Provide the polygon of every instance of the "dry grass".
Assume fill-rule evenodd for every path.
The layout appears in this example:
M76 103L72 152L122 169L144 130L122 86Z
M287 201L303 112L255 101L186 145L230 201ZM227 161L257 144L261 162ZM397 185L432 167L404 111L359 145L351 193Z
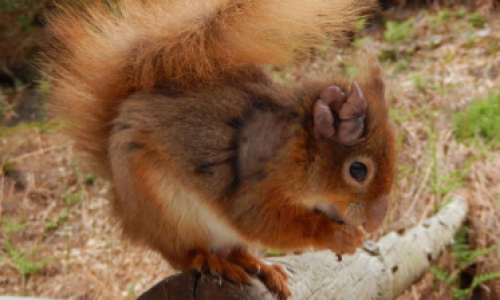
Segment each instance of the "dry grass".
M106 192L108 188L107 184L99 180L93 181L92 176L82 173L77 166L72 149L72 143L56 133L46 131L46 126L40 128L22 129L2 139L1 153L4 161L9 161L7 176L0 178L0 186L2 190L0 201L3 229L0 233L0 256L5 256L0 262L0 294L47 295L60 298L93 299L133 299L135 291L143 291L146 287L168 275L172 274L172 270L156 255L145 250L132 247L123 242L108 221ZM7 251L7 240L25 256L27 263L53 259L47 266L42 268L26 282ZM15 224L24 224L21 230L16 231Z
M383 228L371 236L375 239L391 230L408 227L418 223L433 213L453 193L462 193L470 200L471 210L466 224L474 231L469 235L469 243L476 250L500 243L500 236L498 204L500 200L500 150L487 146L478 138L471 144L459 143L454 137L452 115L476 99L484 98L489 91L500 88L500 56L496 47L500 44L500 15L492 16L482 29L474 27L467 15L459 16L453 12L452 17L418 14L412 22L413 36L400 41L386 42L380 29L371 33L371 42L383 50L384 58L393 58L382 63L387 73L387 95L399 130L400 150L398 177L392 206ZM78 167L72 148L72 143L57 133L57 126L52 122L46 125L12 129L10 133L0 132L0 160L4 174L0 178L0 269L0 294L43 295L60 298L87 299L133 299L156 282L175 272L155 254L124 242L108 221L106 192L108 188L106 183L92 178ZM353 47L342 47L317 52L313 59L303 64L273 69L276 79L287 81L298 79L308 71L330 72L339 71L353 73ZM398 299L452 299L449 286L438 282L430 272ZM500 270L500 252L494 252L476 261L475 268L467 271L482 273ZM482 288L484 299L500 298L500 281ZM458 269L447 249L439 262L440 267L453 271ZM29 262L46 262L33 270L31 275L21 276L20 270L26 271ZM23 253L22 259L14 259L15 252Z
M395 3L401 6L423 6L421 5L430 6L442 6L446 7L456 5L465 5L470 8L475 10L485 15L489 15L490 11L496 6L500 5L500 0L394 0L391 4ZM392 0L384 0L390 3Z

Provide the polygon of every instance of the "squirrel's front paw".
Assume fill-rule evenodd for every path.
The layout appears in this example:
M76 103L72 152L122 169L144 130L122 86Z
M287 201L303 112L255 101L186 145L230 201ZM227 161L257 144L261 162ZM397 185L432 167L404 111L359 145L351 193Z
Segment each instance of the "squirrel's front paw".
M338 254L352 254L359 248L363 246L363 238L365 237L366 233L361 226L345 225L346 224L340 225L338 229L334 231L332 240L329 245L329 249Z
M317 230L317 234L316 243L319 247L329 249L335 253L340 255L343 254L352 254L359 248L363 246L363 238L365 237L366 233L361 226L343 224L333 221L326 221L327 223L322 228Z

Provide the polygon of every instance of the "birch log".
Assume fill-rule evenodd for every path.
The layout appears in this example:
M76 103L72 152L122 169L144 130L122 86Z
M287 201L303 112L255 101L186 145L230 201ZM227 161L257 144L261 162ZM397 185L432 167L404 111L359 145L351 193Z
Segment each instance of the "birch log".
M292 300L303 300L307 299L328 300L336 299L347 300L361 300L366 299L389 300L399 295L425 274L444 248L453 241L453 237L464 220L468 210L467 200L455 196L450 203L444 207L434 216L426 220L421 224L409 229L390 233L382 238L376 243L369 241L365 243L364 249L359 249L353 256L344 255L342 261L337 261L336 255L329 251L325 251L293 256L265 259L270 263L280 263L286 267L289 277L289 286L292 292ZM137 300L214 300L218 299L235 300L271 300L275 299L257 279L253 286L245 286L243 289L225 281L220 286L217 279L192 273L182 273L163 280L144 294Z

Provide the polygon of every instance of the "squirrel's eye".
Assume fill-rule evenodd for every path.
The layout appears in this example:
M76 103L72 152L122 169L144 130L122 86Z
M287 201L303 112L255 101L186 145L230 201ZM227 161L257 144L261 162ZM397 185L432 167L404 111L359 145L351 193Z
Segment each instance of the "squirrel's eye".
M366 165L360 162L355 162L351 164L349 171L352 178L360 182L364 181L367 175L367 169Z

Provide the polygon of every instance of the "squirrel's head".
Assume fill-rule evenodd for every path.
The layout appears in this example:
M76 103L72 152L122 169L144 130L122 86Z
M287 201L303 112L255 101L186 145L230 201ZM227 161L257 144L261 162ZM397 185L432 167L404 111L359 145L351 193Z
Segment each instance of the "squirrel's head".
M238 150L238 180L246 182L243 191L256 190L258 195L268 195L270 205L297 204L297 200L309 209L325 215L334 221L355 225L362 225L370 232L376 229L385 217L389 202L389 196L393 182L396 156L395 149L395 133L389 117L384 95L384 82L382 72L375 53L368 51L361 56L362 62L359 66L357 79L352 82L337 78L323 83L313 82L297 87L293 95L284 94L283 99L292 99L290 111L283 111L281 116L268 112L257 112L248 120L244 129L239 135Z
M389 196L393 182L396 156L395 149L395 134L393 126L390 121L384 95L384 83L380 66L373 52L365 52L357 80L350 84L340 83L340 87L332 86L323 90L311 108L310 117L311 128L310 135L312 153L308 176L312 189L304 199L304 204L319 213L324 214L334 221L355 225L363 225L368 232L375 230L385 217L389 202Z

